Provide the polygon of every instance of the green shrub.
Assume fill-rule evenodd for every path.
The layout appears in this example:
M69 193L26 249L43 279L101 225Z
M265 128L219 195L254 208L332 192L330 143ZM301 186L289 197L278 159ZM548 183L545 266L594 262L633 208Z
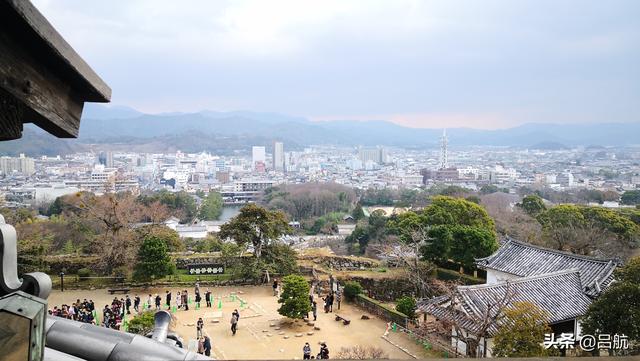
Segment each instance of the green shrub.
M92 271L87 268L80 268L79 270L78 268L77 274L80 280L85 280L92 275Z
M130 322L129 320L129 325L128 332L137 334L144 335L153 330L154 326L154 318L155 312L151 311L147 311L134 317Z
M417 307L416 300L412 297L408 296L404 296L396 300L396 305L395 309L399 312L406 314L408 318L413 319L415 318L415 312Z
M363 289L361 285L357 282L353 281L349 281L345 283L344 290L344 294L345 298L351 301L353 301L357 295L362 293Z
M112 272L112 276L120 278L125 279L129 277L131 272L130 271L128 267L129 266L120 266L115 268L114 268Z

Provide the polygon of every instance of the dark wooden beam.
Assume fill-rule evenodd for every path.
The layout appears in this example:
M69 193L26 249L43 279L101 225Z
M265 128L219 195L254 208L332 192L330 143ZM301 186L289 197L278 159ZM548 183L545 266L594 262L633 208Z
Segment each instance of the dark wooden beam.
M31 122L58 137L77 137L79 129L84 102L109 102L111 94L111 90L76 53L29 1L17 0L0 0L0 87L3 109L16 109L0 117L0 140L15 139L21 136L22 124Z
M14 97L0 89L0 141L5 140L10 140L20 138L22 134L23 126L22 120L24 111L24 106L16 101Z

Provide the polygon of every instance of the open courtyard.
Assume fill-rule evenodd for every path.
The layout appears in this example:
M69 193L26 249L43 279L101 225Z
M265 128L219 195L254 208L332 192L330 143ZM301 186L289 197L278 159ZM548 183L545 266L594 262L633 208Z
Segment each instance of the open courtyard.
M324 313L319 305L317 321L311 326L301 320L295 322L278 314L279 305L271 287L265 286L222 287L209 288L214 298L213 307L207 308L203 298L200 309L196 309L193 286L187 289L192 300L188 311L180 310L174 313L174 329L183 339L186 347L194 349L196 337L196 322L200 316L205 321L204 331L212 340L212 357L218 359L302 359L302 349L306 341L312 346L312 356L318 353L321 342L326 342L329 349L331 358L335 358L341 347L370 346L382 349L390 359L408 359L433 356L404 333L391 331L387 339L383 338L387 325L386 321L370 314L352 304L342 302L340 311L335 304L333 313ZM48 300L50 308L64 304L70 304L79 299L92 299L98 312L115 297L121 298L125 295L110 295L105 288L94 290L79 290L53 291ZM174 297L172 303L175 304L175 294L185 288L161 288L133 289L129 292L131 299L137 295L145 302L149 294L161 294L163 310L166 291L171 291ZM230 330L231 311L238 309L241 315L237 333L234 337ZM352 321L348 326L335 320L336 313ZM207 291L207 286L201 286L201 294ZM361 319L361 315L368 315L370 319Z

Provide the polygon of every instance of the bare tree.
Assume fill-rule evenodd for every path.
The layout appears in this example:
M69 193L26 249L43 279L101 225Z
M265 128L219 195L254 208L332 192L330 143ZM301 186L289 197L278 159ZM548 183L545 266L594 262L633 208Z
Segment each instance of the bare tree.
M617 256L626 258L631 247L612 232L596 224L590 222L582 225L569 224L569 226L550 228L545 231L544 237L547 246L560 250L583 255L601 256L612 257Z
M488 296L484 300L485 307L479 308L480 314L470 312L466 313L461 311L461 297L456 284L446 283L440 283L442 292L448 297L447 311L450 316L446 321L448 328L442 328L445 330L455 330L456 335L454 337L466 344L467 355L471 357L478 357L478 349L480 344L483 339L487 339L490 335L491 330L496 328L505 316L505 311L510 305L514 296L514 291L509 282L506 283L504 292L493 296ZM463 324L468 325L469 323L464 321L471 321L472 327L464 327ZM486 348L481 356L486 356Z
M412 242L403 242L396 238L389 238L385 243L376 247L378 252L386 258L393 261L396 267L402 268L405 272L407 277L414 286L416 290L416 296L422 298L432 293L433 287L433 273L436 267L431 263L420 260L421 252L421 247L428 245L429 239L428 232L430 227L422 225L411 231L410 237Z
M368 359L389 359L388 355L379 347L367 346L363 346L357 345L352 347L342 347L335 357L338 359L365 360Z
M122 193L111 193L101 196L85 193L78 193L72 204L78 209L81 216L99 225L101 233L94 241L94 249L100 260L100 267L109 274L114 268L131 263L135 256L139 245L136 241L136 237L132 234L132 225L140 220L144 212L143 207L135 201L135 197L126 191Z

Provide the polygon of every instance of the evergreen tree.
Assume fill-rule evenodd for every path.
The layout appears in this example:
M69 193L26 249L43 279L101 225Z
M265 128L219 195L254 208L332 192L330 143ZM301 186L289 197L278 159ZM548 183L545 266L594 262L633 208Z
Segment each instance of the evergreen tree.
M308 315L311 310L311 307L309 299L310 288L308 283L302 276L296 275L291 275L286 277L282 280L283 286L283 290L278 301L281 305L277 312L282 315L294 319L301 319Z
M152 279L158 279L174 273L175 271L175 266L167 252L167 246L165 241L155 236L149 236L144 239L138 252L136 265L134 274L134 278L141 281L148 281Z

